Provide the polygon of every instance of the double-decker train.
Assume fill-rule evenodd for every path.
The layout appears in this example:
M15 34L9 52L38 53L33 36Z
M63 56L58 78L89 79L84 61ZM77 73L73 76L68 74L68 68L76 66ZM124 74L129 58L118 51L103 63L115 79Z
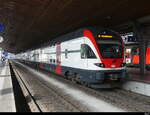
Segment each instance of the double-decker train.
M64 78L69 79L75 82L83 84L87 86L94 87L94 88L101 87L112 87L111 84L113 83L118 84L125 79L126 76L124 52L124 43L121 36L117 33L111 30L100 28L94 27L90 27L88 28L84 28L55 39L47 43L44 47L31 51L17 55L18 59L21 59L23 63L24 62L28 64L34 65L36 67L62 75Z

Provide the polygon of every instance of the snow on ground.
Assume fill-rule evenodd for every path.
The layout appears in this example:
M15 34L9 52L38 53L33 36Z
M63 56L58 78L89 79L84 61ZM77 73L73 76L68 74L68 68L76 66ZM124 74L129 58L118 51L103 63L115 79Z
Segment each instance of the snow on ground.
M15 62L21 65L27 69L29 71L33 73L41 78L45 81L48 82L62 90L64 93L69 95L78 101L82 103L81 104L85 106L91 110L93 112L127 112L110 104L102 100L98 99L95 97L89 95L84 92L81 91L74 88L72 88L65 84L55 79L51 78L48 76L31 68L28 66L22 64L18 62Z

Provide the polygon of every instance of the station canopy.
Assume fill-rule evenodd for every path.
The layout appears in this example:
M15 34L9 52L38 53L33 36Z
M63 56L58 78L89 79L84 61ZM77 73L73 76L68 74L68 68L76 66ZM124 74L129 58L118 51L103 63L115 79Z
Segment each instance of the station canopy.
M14 53L18 53L24 51L28 49L35 48L47 41L55 39L56 37L75 30L82 27L91 26L95 25L98 26L112 28L119 31L122 26L119 25L125 24L138 19L141 19L150 15L150 0L0 0L0 24L3 24L5 28L3 32L0 32L0 35L3 36L4 40L0 45L2 47L7 51Z

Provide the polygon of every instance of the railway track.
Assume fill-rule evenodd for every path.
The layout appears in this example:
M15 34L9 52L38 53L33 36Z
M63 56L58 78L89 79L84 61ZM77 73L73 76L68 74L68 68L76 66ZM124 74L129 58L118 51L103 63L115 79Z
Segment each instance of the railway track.
M88 107L84 106L80 103L73 99L69 96L63 93L59 88L45 82L44 83L42 79L36 79L32 76L33 77L28 77L29 78L25 80L29 82L25 84L37 84L39 85L34 85L35 89L34 87L30 86L32 90L34 89L31 93L33 92L32 97L34 97L36 102L39 106L40 107L42 112L48 112L50 111L55 112L53 111L60 112L84 112L89 112L91 111ZM107 90L97 90L85 87L81 85L78 85L67 80L59 77L55 77L52 79L55 79L66 84L70 87L80 90L88 95L90 95L98 99L102 100L115 106L129 112L149 112L150 110L150 104L149 102L150 98L127 91L121 89ZM17 63L16 65L15 63L14 67L19 70ZM52 102L49 102L46 100L51 98L54 98L50 101ZM42 71L46 76L47 72L45 72ZM45 94L44 96L40 95L42 94ZM52 93L47 93L47 95L46 92L50 92ZM54 100L56 101L54 105ZM26 77L23 78L27 78L27 74L26 76ZM63 105L63 107L61 106L59 105ZM23 72L22 70L19 71ZM36 93L36 94L33 93L37 92ZM38 88L38 90L36 89L37 88Z
M40 86L42 86L50 92L54 94L53 95L59 100L59 103L61 100L62 105L66 107L66 109L70 112L83 112L86 110L83 110L74 104L72 103L74 102L72 102L67 99L69 97L64 96L66 95L61 95L61 93L57 91L57 89L53 87L51 87L41 81L36 81L39 82Z
M26 102L27 104L26 105L29 107L27 108L31 110L29 110L27 111L22 109L23 110L19 110L21 113L21 111L26 112L30 112L28 111L34 112L42 112L39 106L36 102L31 92L26 84L26 83L21 77L16 70L16 69L13 68L12 70L12 64L10 64L10 67L11 71L17 81L15 81L15 82L19 81L18 82L22 90L22 92L26 100L25 104ZM16 88L15 90L17 90ZM31 107L32 109L30 109Z
M42 81L38 79L38 80L30 78L31 79L24 79L21 75L17 68L13 66L15 69L15 73L17 74L17 78L21 83L19 83L25 87L21 89L25 90L23 91L29 93L25 93L27 100L33 101L31 102L35 104L33 104L29 103L30 108L32 112L87 112L89 111L85 108L80 108L80 106L75 106L77 105L72 102L74 101L70 101L68 100L68 96L66 97L65 95L61 95L61 93L57 91L58 90L54 87L46 84ZM37 89L34 90L33 86L31 89L31 84L33 84ZM45 95L40 95L43 94ZM54 101L56 102L51 102ZM55 107L53 107L54 105ZM56 107L56 109L54 108ZM50 99L52 100L49 100Z
M81 89L89 94L93 94L92 95L97 97L98 98L102 99L109 103L110 103L115 106L117 106L130 112L143 112L147 111L150 112L150 97L145 96L138 94L132 93L132 92L121 89L99 89L99 90L88 88L84 86L79 86L80 88Z
M107 102L113 105L123 109L129 112L148 112L146 111L150 112L150 102L149 104L150 98L148 97L137 94L121 89L116 89L112 90L114 89L106 90L107 89L99 90L91 89L83 86L79 86L82 91L86 91L85 92L94 96L105 101L106 102Z

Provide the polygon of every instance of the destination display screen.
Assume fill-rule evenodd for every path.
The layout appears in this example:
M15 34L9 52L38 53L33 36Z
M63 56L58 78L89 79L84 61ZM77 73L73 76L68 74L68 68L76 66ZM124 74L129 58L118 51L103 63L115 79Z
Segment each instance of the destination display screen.
M98 38L113 38L113 36L111 35L98 35Z

